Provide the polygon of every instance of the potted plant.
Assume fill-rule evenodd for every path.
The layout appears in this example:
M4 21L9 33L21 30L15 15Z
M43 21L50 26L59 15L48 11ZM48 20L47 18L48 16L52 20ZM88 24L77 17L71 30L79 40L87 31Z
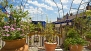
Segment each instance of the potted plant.
M64 46L67 51L69 49L71 51L82 51L83 49L83 44L84 46L87 42L82 38L80 36L73 27L72 29L70 29L67 33L67 37L64 42Z
M86 32L85 33L85 37L86 39L89 43L87 47L89 49L91 49L91 30L90 30Z
M8 19L7 23L6 21L4 25L0 27L1 29L0 33L1 35L2 40L5 41L5 45L1 50L1 51L5 50L3 51L12 50L19 49L19 48L24 46L26 44L25 37L26 34L24 34L24 31L21 25L22 18L26 17L26 16L28 13L28 11L23 12L23 11L19 9L15 10L11 4L10 6L10 10L11 8L10 13L10 14L8 18ZM3 20L3 22L4 22L4 21ZM17 44L17 45L16 46L16 44Z
M91 31L90 30L86 32L85 33L85 37L87 41L91 41Z
M37 22L39 23L35 24L35 31L37 34L41 34L39 33L41 32L43 27L42 28L42 23L41 22Z
M34 30L35 32L34 28L35 30L35 25L33 23L29 22L28 22L21 23L24 25L22 26L25 32L24 33L31 37L33 34L34 36Z
M54 30L54 25L51 23L47 23L45 28L44 31L44 36L46 39L44 43L45 47L45 50L48 51L55 51L55 49L57 45L56 39L55 39L57 35L57 33L55 29Z

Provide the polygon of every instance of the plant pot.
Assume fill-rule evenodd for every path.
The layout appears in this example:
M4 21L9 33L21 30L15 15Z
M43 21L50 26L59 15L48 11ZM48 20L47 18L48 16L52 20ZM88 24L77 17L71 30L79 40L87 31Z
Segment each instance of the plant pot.
M90 38L86 38L86 40L91 42L91 39Z
M86 37L86 40L90 42L87 47L87 48L91 50L91 39Z
M5 47L4 45L3 49L11 50L9 49L17 49L24 46L26 43L25 39L26 40L25 38L21 38L23 39L11 40L5 40Z
M91 50L91 41L90 44L86 47Z
M86 39L88 42L89 40L89 43L87 47L87 48L91 50L91 39L87 38Z
M45 48L46 51L55 51L55 49L57 45L57 43L50 43L44 42Z
M81 45L70 45L70 51L82 51L83 50L83 46Z

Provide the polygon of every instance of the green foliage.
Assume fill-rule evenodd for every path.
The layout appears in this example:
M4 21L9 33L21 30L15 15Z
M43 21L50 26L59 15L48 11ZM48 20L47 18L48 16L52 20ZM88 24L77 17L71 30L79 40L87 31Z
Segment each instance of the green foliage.
M79 37L79 35L76 30L75 31L73 27L72 29L70 29L67 33L67 37L72 38Z
M85 34L84 32L85 37L91 39L91 10L87 10L89 11L86 11L87 18L86 18L87 20L86 27L87 25L86 29Z
M79 37L75 38L67 38L64 43L64 46L66 50L68 49L70 45L79 45L77 44L82 45L86 45L87 43L88 42L83 39Z
M67 36L64 42L64 46L66 50L68 49L70 45L79 45L77 44L81 45L85 45L87 42L82 38L80 36L77 31L73 28L71 29L69 29L68 33L67 31Z
M6 7L8 5L8 1L6 0L2 0L0 3L2 6Z
M46 41L52 43L56 42L55 38L56 38L57 35L58 37L57 33L58 35L57 29L56 31L53 23L51 23L51 20L49 24L48 22L48 17L46 15L46 23L47 21L46 26L43 30L44 34L43 34L45 38L46 36Z
M77 44L81 45L85 45L87 42L83 39L79 37L80 38L68 38L65 40L65 44L63 44L67 46L72 45L77 45Z
M34 32L35 26L33 23L27 22L23 22L22 20L22 27L24 31L25 34L30 34L28 33Z
M55 29L54 30L54 25L52 23L48 23L47 22L46 27L44 30L44 36L46 37L46 41L52 43L56 42L55 41L55 37L57 36L57 33Z
M91 39L91 32L90 34L86 34L86 38L87 38Z
M33 25L35 26L35 32L39 32L42 31L42 27L43 28L41 23L39 21L38 24Z
M85 31L86 33L87 25L87 16L85 19L81 17L76 17L74 20L74 26L77 31L80 35L84 34Z
M91 16L91 10L87 10L89 11L86 11L86 15L89 16Z
M35 30L35 25L31 23L29 25L29 32L34 32L35 31L34 28Z
M91 10L81 13L81 16L83 17L76 17L73 21L74 25L73 23L72 27L67 27L69 26L65 27L65 28L67 35L66 39L64 43L65 48L68 48L71 43L73 45L78 44L83 45L87 43L84 39L83 40L84 36L87 38L91 38ZM82 39L82 37L83 37L83 38Z
M88 30L88 31L84 33L86 38L87 38L91 39L91 30Z

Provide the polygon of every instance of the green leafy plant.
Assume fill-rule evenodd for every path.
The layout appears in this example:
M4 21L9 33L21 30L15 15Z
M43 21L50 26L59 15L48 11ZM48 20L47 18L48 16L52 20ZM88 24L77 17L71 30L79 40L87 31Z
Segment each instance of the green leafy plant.
M86 16L87 14L86 20L87 18L86 26L87 26L85 30L84 34L86 38L91 39L91 16L90 18L91 14L90 15L91 11L91 10L87 10L89 11L86 11Z
M77 17L73 20L74 22L74 26L78 33L83 37L84 37L84 33L86 36L86 32L88 35L88 33L91 29L91 16L90 18L91 14L91 10L89 10L85 12L80 13L83 15L83 14L86 15L81 17Z
M57 32L54 28L54 25L51 23L47 23L45 28L44 31L44 36L46 37L46 41L52 43L56 42L55 37L57 36Z
M72 29L70 29L67 33L67 37L72 38L79 37L79 35L76 30L75 31L73 27Z
M69 30L67 34L67 36L64 42L64 46L66 50L69 49L70 45L84 45L88 42L86 41L82 38L81 37L74 28L73 28Z
M35 26L33 23L29 22L27 22L23 21L22 23L22 27L24 31L25 34L31 34L29 33L34 32Z
M85 37L89 39L91 39L91 30L90 30L86 32L85 33Z
M35 26L35 32L41 32L43 27L42 26L42 25L39 21L38 24L33 25Z
M79 37L77 38L67 38L64 43L65 50L68 50L71 44L72 45L82 45L82 46L87 44L87 42L83 39Z
M87 23L88 19L87 21L87 16L86 18L80 17L76 17L74 20L74 26L78 33L82 36L83 36L83 35L86 31L86 29L88 28L87 25L88 27Z

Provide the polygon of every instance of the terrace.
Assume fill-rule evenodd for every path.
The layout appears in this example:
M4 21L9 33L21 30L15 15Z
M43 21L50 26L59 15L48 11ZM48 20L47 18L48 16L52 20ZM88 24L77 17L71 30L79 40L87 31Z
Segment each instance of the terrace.
M91 5L90 0L80 0L77 4L76 0L63 0L65 1L59 0L45 0L41 1L37 0L38 1L32 0L11 0L0 0L0 47L1 45L0 51L68 51L91 51L91 17ZM65 5L69 6L68 7L67 9ZM53 14L56 13L58 14ZM75 12L72 12L73 11ZM48 14L45 14L46 13Z

